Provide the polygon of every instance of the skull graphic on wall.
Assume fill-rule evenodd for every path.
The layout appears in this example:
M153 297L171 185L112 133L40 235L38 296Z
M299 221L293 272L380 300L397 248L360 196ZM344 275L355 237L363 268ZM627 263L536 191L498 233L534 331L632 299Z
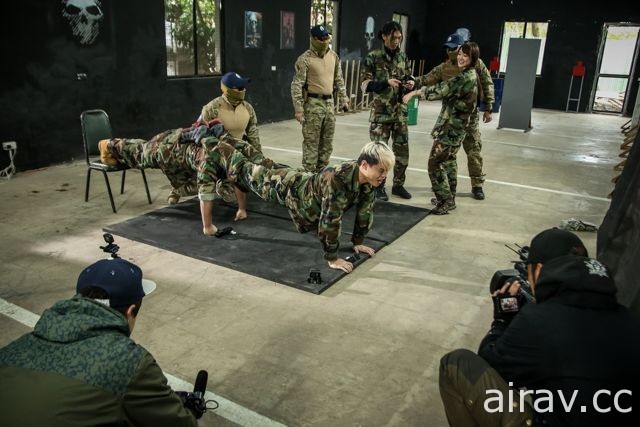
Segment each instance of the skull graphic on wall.
M364 36L366 41L367 49L370 50L372 49L373 41L375 37L374 32L374 25L375 25L373 17L369 16L366 21L365 32Z
M68 22L72 30L74 36L78 38L81 44L89 44L93 43L99 33L99 25L103 18L103 12L101 8L101 2L98 0L62 0L62 15Z

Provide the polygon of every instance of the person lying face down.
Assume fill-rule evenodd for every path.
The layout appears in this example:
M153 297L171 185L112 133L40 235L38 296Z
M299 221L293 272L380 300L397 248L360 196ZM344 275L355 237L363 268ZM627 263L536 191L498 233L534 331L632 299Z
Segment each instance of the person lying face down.
M352 263L338 257L339 245L343 213L354 205L357 211L353 229L352 240L354 252L372 255L376 252L363 243L373 221L374 189L383 183L389 170L394 165L395 159L393 152L385 143L371 142L364 146L359 155L358 159L327 167L319 172L305 172L288 167L272 168L252 161L234 147L225 141L220 141L209 152L206 164L216 170L217 178L231 181L241 188L248 189L266 201L277 203L288 208L291 217L298 231L305 232L316 230L324 251L324 257L330 268L351 272L353 268Z
M209 122L197 122L188 128L180 128L167 130L158 134L149 140L116 138L102 140L98 143L102 162L109 165L125 164L132 168L145 168L160 169L169 180L174 192L181 196L191 196L197 194L201 202L203 234L214 235L218 229L212 224L213 196L217 193L226 201L232 201L235 195L238 205L235 220L246 219L246 194L231 183L219 180L210 167L205 163L207 150L212 148L220 141L225 141L240 151L252 161L269 166L273 165L272 161L264 157L262 153L243 140L235 138L227 132L217 119Z

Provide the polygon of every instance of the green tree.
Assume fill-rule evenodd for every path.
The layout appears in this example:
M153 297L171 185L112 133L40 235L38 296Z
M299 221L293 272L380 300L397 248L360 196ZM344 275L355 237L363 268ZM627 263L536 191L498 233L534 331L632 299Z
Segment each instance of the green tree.
M218 9L216 0L165 0L165 20L170 24L170 36L179 51L178 56L187 56L187 58L177 58L183 61L187 59L193 64L195 51L194 34L194 14L193 7L195 2L195 15L198 67L197 74L213 74L219 72L219 36L217 32L218 20Z

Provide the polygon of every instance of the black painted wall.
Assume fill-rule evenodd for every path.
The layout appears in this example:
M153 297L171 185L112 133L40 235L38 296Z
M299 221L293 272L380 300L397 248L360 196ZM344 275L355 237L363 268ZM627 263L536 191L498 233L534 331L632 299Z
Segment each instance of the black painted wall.
M102 1L105 16L100 35L93 46L82 45L71 36L68 24L62 19L60 0L23 0L19 2L5 2L0 20L0 44L3 54L3 76L0 80L0 141L18 141L17 168L27 170L83 157L79 120L80 111L91 108L103 108L110 114L115 136L148 138L162 130L190 124L197 117L203 104L219 94L219 77L167 79L164 39L164 2L159 0ZM640 21L640 10L614 4L590 9L580 2L505 0L484 3L412 0L342 0L339 15L339 51L343 59L360 59L366 54L364 31L367 16L375 17L376 31L396 12L410 15L406 54L412 59L427 58L427 70L442 60L442 41L459 26L469 28L486 61L497 54L502 25L505 20L551 20L542 75L536 83L535 107L564 110L571 67L576 60L583 60L587 67L581 112L588 101L603 22ZM308 47L308 35L310 0L224 0L223 72L234 71L253 78L247 98L255 106L260 123L289 119L293 116L289 92L295 58ZM263 43L261 49L243 49L244 10L263 12ZM280 10L296 12L295 50L281 50L279 46ZM0 168L9 163L6 154L0 152ZM77 73L86 73L86 80L77 80Z
M18 155L16 159L18 170L26 170L84 157L79 119L81 111L92 108L105 109L110 115L114 136L148 138L165 129L189 125L199 116L202 105L220 94L219 77L168 79L166 75L166 59L164 41L164 2L157 0L116 1L102 0L104 19L97 41L90 46L82 45L74 39L61 14L60 0L24 0L6 4L0 22L0 44L5 58L0 90L0 141L14 140L18 142ZM235 71L254 80L246 96L256 109L259 121L263 123L293 117L289 88L293 73L293 64L298 55L308 47L310 1L282 0L224 1L223 72ZM263 40L261 49L244 49L244 10L263 12ZM280 10L296 12L296 49L280 50ZM0 168L9 162L4 154L0 154ZM77 73L86 73L87 79L78 81Z
M364 35L367 17L372 16L375 22L375 35L381 29L384 23L391 21L394 13L409 15L408 34L404 35L407 40L406 51L409 59L421 59L426 57L425 44L425 31L427 24L427 2L419 0L396 0L391 2L360 0L347 0L342 2L340 13L340 32L339 36L340 46L339 52L342 59L363 59L368 52ZM382 45L382 41L376 39L373 44L372 49L379 49Z
M544 108L564 111L571 77L571 69L577 60L583 61L587 69L579 111L586 111L593 83L603 23L631 22L640 23L640 8L624 2L600 2L598 6L591 6L582 1L535 0L506 0L482 2L469 1L454 3L444 0L430 0L428 4L428 25L426 29L427 51L441 54L428 56L429 69L442 61L442 44L448 35L460 27L470 28L472 39L479 44L482 58L486 63L494 56L498 55L503 22L508 21L550 22L541 77L537 77L533 107ZM629 108L626 114L631 115L635 101L640 64L636 65ZM575 108L575 102L570 105Z

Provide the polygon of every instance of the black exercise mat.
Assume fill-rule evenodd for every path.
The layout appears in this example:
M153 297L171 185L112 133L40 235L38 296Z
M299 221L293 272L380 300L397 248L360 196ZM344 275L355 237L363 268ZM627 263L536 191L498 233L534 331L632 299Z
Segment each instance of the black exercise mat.
M323 250L315 232L302 234L297 232L285 207L259 200L256 196L248 195L248 218L240 222L232 222L237 208L216 200L214 207L213 223L220 229L231 226L237 234L220 238L203 236L198 198L192 199L176 205L167 207L106 227L105 231L154 246L317 294L321 293L347 273L329 268L323 257ZM374 224L364 244L378 250L395 240L428 215L429 211L422 208L385 202L376 202L374 210ZM352 208L343 216L340 256L344 258L352 254L350 238L356 210ZM322 283L309 283L310 269L319 270ZM356 267L369 257L362 255L354 263Z

